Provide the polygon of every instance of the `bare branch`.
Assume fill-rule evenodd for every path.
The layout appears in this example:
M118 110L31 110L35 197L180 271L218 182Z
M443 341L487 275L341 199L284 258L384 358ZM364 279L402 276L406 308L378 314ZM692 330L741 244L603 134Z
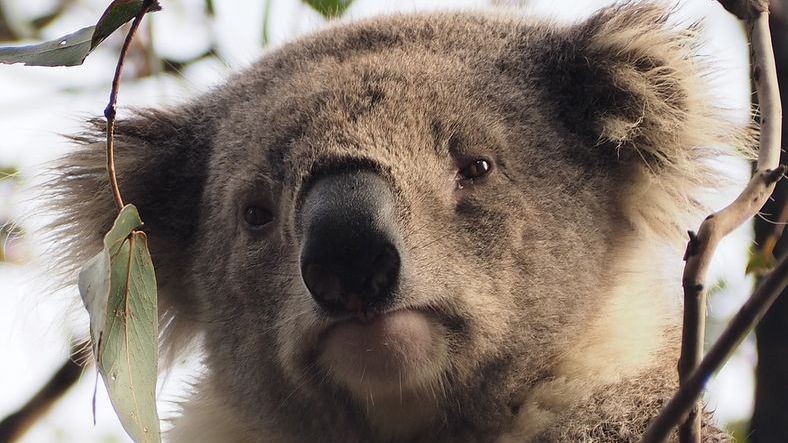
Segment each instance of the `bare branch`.
M692 373L656 419L651 424L640 443L657 443L665 440L676 423L689 412L696 399L700 394L709 378L727 359L733 351L760 320L788 283L788 256L784 256L765 278L762 283L734 317L697 368Z
M107 138L106 142L107 160L107 170L109 177L114 199L119 211L124 205L118 184L116 174L114 158L114 138L116 111L116 105L120 83L120 79L127 53L134 36L144 16L155 4L155 0L144 0L142 5L139 11L135 17L126 36L119 56L113 79L109 102L104 111L105 118L107 119Z
M657 442L665 439L674 425L684 419L679 428L679 440L683 443L700 443L701 412L697 399L706 380L723 363L724 359L717 366L706 367L709 372L700 376L701 386L691 397L685 393L691 388L692 378L700 368L704 338L706 293L704 285L710 263L719 242L732 231L754 216L766 202L773 191L775 185L785 172L785 167L779 167L782 115L775 63L768 21L768 0L720 0L723 6L746 22L747 33L752 49L753 76L761 109L760 118L761 135L757 169L747 186L735 201L720 211L706 218L696 234L691 232L684 258L686 262L682 280L684 292L684 310L682 347L679 362L679 376L681 388L671 402L681 401L680 406L675 406L672 415L667 406L647 432L644 442ZM737 344L750 329L745 329L733 344ZM755 295L748 302L754 301Z
M682 283L684 291L684 319L681 355L679 361L679 378L682 386L700 362L704 340L706 292L704 284L709 265L717 246L722 239L739 226L754 216L770 196L775 184L785 172L785 166L773 170L757 171L743 192L729 205L720 211L707 217L696 234L690 232L690 237L685 254L686 263ZM700 407L695 404L685 422L680 425L679 438L682 443L693 443L700 442Z

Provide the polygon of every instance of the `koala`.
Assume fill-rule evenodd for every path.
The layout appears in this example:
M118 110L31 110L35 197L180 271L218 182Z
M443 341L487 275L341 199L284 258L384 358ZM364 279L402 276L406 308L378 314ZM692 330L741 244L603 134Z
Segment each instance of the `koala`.
M705 209L698 194L719 181L710 159L747 152L752 131L715 106L704 76L710 68L696 57L696 27L676 29L661 6L628 3L603 9L584 22L563 26L502 13L439 13L393 16L334 26L274 50L212 91L171 109L143 109L118 122L116 141L120 190L140 210L157 271L163 345L175 352L200 339L206 369L167 437L176 442L446 442L635 441L676 388L681 311L680 269L685 230L696 226ZM57 234L71 245L68 259L77 266L97 252L116 212L107 184L101 123L74 138L77 147L62 160L53 183ZM705 414L704 439L727 440Z

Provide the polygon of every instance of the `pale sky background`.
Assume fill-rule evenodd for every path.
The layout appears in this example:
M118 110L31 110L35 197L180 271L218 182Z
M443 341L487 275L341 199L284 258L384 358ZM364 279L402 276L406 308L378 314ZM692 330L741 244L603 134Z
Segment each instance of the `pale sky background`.
M69 149L60 134L77 133L86 117L100 115L105 107L117 54L110 44L99 48L82 66L70 68L42 68L0 65L0 166L14 165L19 167L24 188L35 184L43 164ZM43 271L48 259L44 252L47 246L35 233L28 241L15 247L16 254L30 258L25 265L0 264L0 418L14 411L37 391L67 356L70 337L83 335L87 322L74 286L53 293L51 277ZM161 76L122 84L119 101L121 107L176 104L221 81L231 70L247 66L264 52L261 42L265 0L214 0L218 16L209 24L202 14L203 0L161 0L165 10L145 17L152 23L155 49L163 58L187 59L206 50L212 36L217 41L222 61L210 59L187 66L181 77ZM713 88L723 100L720 105L742 109L742 118L746 118L748 91L747 51L739 24L713 0L685 0L677 12L677 22L706 17L705 52L720 69ZM22 442L94 442L129 441L120 427L100 382L97 401L97 425L92 424L91 403L95 375L91 369L39 424L24 437ZM754 347L748 342L711 384L706 399L721 423L742 418L750 413L753 388L751 370L755 357ZM749 235L746 229L738 231L719 251L711 280L726 278L727 289L713 299L710 311L714 318L725 318L733 313L749 293L749 281L743 277ZM270 0L270 44L275 46L326 25L325 20L298 0ZM440 9L489 9L490 1L407 0L401 1L356 0L342 20L353 20L378 14ZM13 218L33 233L47 218L36 211L35 193L0 183L0 218ZM550 18L559 22L573 22L612 2L599 0L533 0L517 13ZM45 38L55 38L96 22L109 0L79 0L63 17L46 28ZM188 364L161 383L162 416L173 414L172 400L183 395L183 380L193 373L194 363ZM10 18L30 19L48 11L55 0L0 0ZM741 182L747 179L747 165L730 165L730 174ZM728 202L732 193L715 196L718 207Z

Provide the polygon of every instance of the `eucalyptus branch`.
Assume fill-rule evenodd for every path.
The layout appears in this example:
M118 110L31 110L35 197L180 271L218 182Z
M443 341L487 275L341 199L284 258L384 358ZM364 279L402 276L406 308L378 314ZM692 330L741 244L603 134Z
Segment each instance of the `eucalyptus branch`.
M134 36L144 16L155 4L155 0L144 0L142 5L139 11L135 17L127 34L120 52L113 79L109 102L103 113L107 121L107 138L106 142L107 162L107 169L114 198L118 210L123 209L124 203L120 191L117 180L114 157L114 138L116 114L116 105L120 83L120 79L127 53Z
M664 441L680 418L687 414L712 374L728 359L733 351L765 314L769 308L788 284L788 256L784 256L775 267L763 280L758 288L737 313L696 369L692 373L659 415L652 423L641 442L646 443L655 443Z
M779 166L782 115L775 63L768 23L768 0L720 0L724 7L745 21L748 36L752 49L753 77L760 105L760 121L761 133L757 169L746 187L733 203L706 218L696 234L691 231L684 258L686 262L682 279L684 294L684 309L682 347L679 362L680 389L667 406L654 421L644 437L643 442L659 442L664 440L676 424L683 420L679 428L679 440L683 443L700 443L701 409L697 400L707 379L727 360L728 354L758 322L741 323L730 333L736 318L726 332L734 335L725 341L721 338L712 349L723 347L709 364L709 357L701 361L704 338L706 291L704 284L710 263L717 246L722 239L756 214L769 198L776 183L785 172L785 166ZM741 313L747 309L765 313L776 296L756 298L757 291L742 309Z

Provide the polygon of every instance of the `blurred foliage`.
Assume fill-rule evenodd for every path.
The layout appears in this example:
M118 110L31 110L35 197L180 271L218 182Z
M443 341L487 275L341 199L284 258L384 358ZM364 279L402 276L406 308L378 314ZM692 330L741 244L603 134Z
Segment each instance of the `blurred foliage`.
M0 207L0 247L0 262L13 261L18 261L17 259L11 260L15 255L8 250L19 239L24 235L23 229L16 223L12 220L8 219L9 215L4 213L8 208L8 203L1 203L5 207ZM0 195L11 195L15 190L21 180L19 172L17 168L12 166L0 166Z
M749 420L745 419L730 422L726 424L727 431L731 433L733 437L733 441L737 443L746 443L750 440L748 439L749 429Z
M767 243L763 248L759 249L751 248L749 255L749 259L746 268L746 273L754 275L757 277L762 277L768 273L774 266L776 262L772 252L774 247L775 241L770 246L768 240Z
M22 257L17 257L13 252L12 248L18 240L22 238L24 234L24 230L17 224L12 221L8 221L0 225L0 262L18 262L22 261Z
M351 4L353 0L305 0L303 1L326 18L334 18L339 17L344 14L344 13Z
M94 26L88 26L64 36L45 42L24 46L0 47L0 62L9 64L20 63L30 66L74 66L82 64L88 55L102 42L119 28L136 17L141 11L144 6L147 12L157 11L161 9L157 2L153 0L146 6L144 0L113 0Z
M15 181L19 181L19 172L17 168L12 166L0 166L0 181L11 180Z
M720 319L713 315L707 315L706 320L706 332L704 342L704 354L711 347L727 325L727 319ZM720 278L709 287L707 294L707 299L710 306L714 306L713 298L720 296L725 296L728 291L728 284L726 280L722 278Z
M0 41L12 41L18 39L14 31L10 26L7 20L3 5L4 4L0 3Z
M142 0L116 0L111 2L98 24L96 33L86 32L87 27L83 29L85 36L92 37L90 47L80 33L78 40L72 35L55 39L40 46L30 47L21 52L17 47L6 58L10 57L9 62L27 62L31 64L60 65L76 65L105 37L121 23L117 20L112 20L112 26L102 26L111 11L122 12L139 6ZM136 40L132 46L127 61L131 66L127 79L142 78L162 72L177 74L191 64L209 57L219 57L215 41L200 54L185 60L175 60L158 56L153 49L152 38ZM3 7L4 3L0 0L0 41L12 42L28 39L40 39L44 30L63 15L74 10L73 6L80 4L80 0L57 0L50 10L23 23L12 23L11 18ZM307 5L328 19L342 16L354 0L301 0ZM261 42L264 47L269 43L269 26L271 6L274 0L259 0L265 1ZM204 0L202 8L208 23L214 18L216 13L215 0ZM119 47L121 39L116 39L112 44ZM63 40L69 40L69 45L59 46ZM100 32L102 27L107 28L110 32ZM124 16L123 21L129 18Z
M0 42L5 41L15 41L27 38L39 39L41 35L41 31L62 15L70 7L78 1L76 0L60 0L55 3L53 8L42 15L34 18L26 23L14 23L9 20L2 1L0 1Z
M785 227L788 222L788 203L781 210L776 222L768 222L769 231L765 238L762 238L758 247L749 249L750 254L748 263L746 269L746 274L751 274L758 278L765 276L776 264L776 259L775 255L779 255L779 252L775 252L782 237ZM763 220L765 224L767 219L759 218L758 220Z
M723 279L719 279L710 287L707 293L707 297L711 297L721 293L727 289L728 283Z

